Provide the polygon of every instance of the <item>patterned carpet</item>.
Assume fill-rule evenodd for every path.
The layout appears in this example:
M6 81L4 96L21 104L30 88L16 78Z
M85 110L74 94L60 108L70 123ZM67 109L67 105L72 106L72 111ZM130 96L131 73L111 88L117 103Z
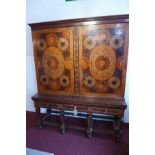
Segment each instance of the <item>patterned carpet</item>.
M58 128L54 128L46 127L42 129L36 129L35 125L37 116L36 117L36 113L32 112L28 112L26 113L27 119L27 126L26 133L27 131L26 138L27 138L26 147L29 148L47 152L52 153L54 153L54 155L128 155L129 153L129 128L128 124L124 124L123 127L123 133L122 142L120 143L116 143L113 138L113 137L106 135L93 134L93 137L90 139L86 138L83 132L81 131L71 130L67 130L67 134L61 134ZM100 122L95 124L97 125L96 126L100 127L104 126L104 124ZM81 123L81 121L76 120L72 120L71 119L72 123Z

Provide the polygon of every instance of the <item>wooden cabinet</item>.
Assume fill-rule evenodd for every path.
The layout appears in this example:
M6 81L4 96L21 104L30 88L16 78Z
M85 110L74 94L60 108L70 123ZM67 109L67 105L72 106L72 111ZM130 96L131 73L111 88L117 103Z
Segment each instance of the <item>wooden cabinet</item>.
M65 110L76 110L77 113L81 111L87 113L88 126L86 131L90 138L92 131L92 123L94 113L100 113L114 116L114 128L119 128L120 130L119 122L123 117L126 106L124 99L125 83L127 63L128 45L128 15L121 15L117 16L113 16L90 18L48 22L31 24L34 53L37 81L38 93L32 97L32 98L35 103L36 111L40 114L40 108L43 107L47 108L47 114L49 114L53 108L60 110L61 129L65 130L65 125L64 121L65 115ZM40 117L40 124L44 122Z

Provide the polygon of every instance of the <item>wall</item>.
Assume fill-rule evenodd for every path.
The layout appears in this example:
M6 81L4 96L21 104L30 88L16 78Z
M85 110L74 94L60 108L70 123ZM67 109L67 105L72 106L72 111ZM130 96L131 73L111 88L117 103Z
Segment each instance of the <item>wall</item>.
M29 28L28 23L32 23L48 21L56 20L69 19L77 18L90 17L109 15L123 14L127 14L129 13L128 6L128 0L116 0L118 1L110 0L80 0L69 2L65 2L65 0L27 0L27 4L26 21L27 25L26 26L26 66L26 87L27 85L26 94L26 106L28 111L34 111L34 108L33 103L31 99L31 96L35 94L37 91L36 79L35 74L34 60L33 53L32 40L30 26ZM127 104L129 103L128 98L128 72L127 75L126 88L125 97ZM127 108L124 118L124 122L129 122L129 116L128 118L129 113Z

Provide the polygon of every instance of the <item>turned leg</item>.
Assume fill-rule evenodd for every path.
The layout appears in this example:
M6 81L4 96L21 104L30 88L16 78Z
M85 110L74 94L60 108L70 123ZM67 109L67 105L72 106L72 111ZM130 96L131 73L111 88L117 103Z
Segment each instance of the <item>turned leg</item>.
M92 130L93 126L93 123L92 114L88 114L87 119L87 128L86 133L88 138L91 138L92 137L92 133L93 129Z
M38 115L37 126L37 128L42 128L42 123L41 118L40 107L36 107L36 111Z
M122 134L121 127L121 123L120 118L116 117L113 123L114 128L115 132L115 138L118 143L119 141L120 143Z
M64 110L60 110L60 129L63 134L66 132L65 118L64 114Z

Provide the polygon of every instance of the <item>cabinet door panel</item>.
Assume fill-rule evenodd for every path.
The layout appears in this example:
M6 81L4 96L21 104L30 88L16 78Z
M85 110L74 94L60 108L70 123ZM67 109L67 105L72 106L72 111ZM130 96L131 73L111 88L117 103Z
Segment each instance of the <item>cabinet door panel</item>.
M83 26L79 27L79 59L80 81L80 94L84 95L93 96L117 96L121 97L124 95L125 81L126 66L127 62L128 39L128 23L121 23L119 24L107 24L95 25Z
M33 45L34 49L35 63L37 75L38 91L44 93L53 93L72 94L74 91L74 69L73 60L74 62L73 53L73 39L74 29L72 28L49 28L51 29L47 29L33 30L32 34L33 38Z

